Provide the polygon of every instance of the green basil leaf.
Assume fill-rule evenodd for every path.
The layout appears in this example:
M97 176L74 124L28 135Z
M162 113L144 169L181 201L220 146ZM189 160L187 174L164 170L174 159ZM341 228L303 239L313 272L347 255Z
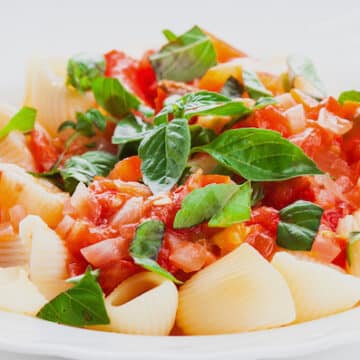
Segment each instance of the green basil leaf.
M252 191L251 202L251 206L254 206L258 204L264 197L265 196L264 189L263 185L260 183L254 182L250 185L252 185Z
M292 250L307 251L311 250L313 242L319 228L321 219L323 213L323 209L311 202L299 200L284 208L279 212L280 218L277 234L277 244L282 247Z
M169 29L165 29L162 31L164 35L169 42L174 41L178 40L177 39L177 35L170 30Z
M240 222L245 221L250 219L251 215L251 195L252 191L251 186L249 182L245 182L245 183L239 186L237 190L232 196L226 203L220 212L216 213L210 220L208 224L211 227L227 227Z
M67 160L64 165L64 168L59 171L64 181L65 190L71 193L75 190L78 183L81 182L88 185L92 180L94 176L107 176L118 160L114 155L103 151L90 151L81 155L72 157Z
M168 124L161 125L145 136L140 145L138 152L142 162L142 171L144 183L148 185L154 194L161 192L170 190L177 182L180 178L186 166L190 151L190 146L191 140L189 127L186 119L175 119Z
M273 96L271 92L265 88L265 87L261 82L255 72L245 69L243 69L242 75L245 88L248 93L250 97L256 100L262 97L271 97Z
M107 123L106 119L99 110L95 109L90 109L83 113L79 113L81 112L76 113L77 122L76 125L75 130L79 133L84 136L91 137L96 134L96 129L99 129L100 131L104 131L106 127L106 123Z
M277 100L273 97L268 96L266 97L260 97L256 102L254 107L256 110L261 109L269 105L272 105L277 104Z
M241 100L237 101L226 102L222 104L218 104L206 106L197 109L191 110L185 110L184 115L187 119L197 115L202 115L225 116L233 116L238 118L247 115L251 113L251 111Z
M188 228L209 220L209 226L225 227L235 223L241 222L250 218L250 203L251 189L250 184L246 183L240 186L232 184L211 184L199 189L194 190L183 199L181 209L177 212L173 225L175 229L182 228Z
M131 114L128 115L128 116L118 122L113 135L112 140L112 144L125 144L127 143L141 140L153 127L152 125L143 121L142 119Z
M344 104L346 102L356 102L360 103L360 91L354 90L350 90L348 91L342 92L339 97L338 100L340 103L340 104Z
M140 103L139 99L125 89L118 79L112 78L99 77L94 80L92 86L95 98L98 104L103 108L109 113L114 116L118 117L122 117L128 114L132 109L138 109L141 103Z
M187 82L202 76L208 69L216 64L216 53L213 45L210 39L199 27L195 26L184 34L173 40L173 35L167 31L166 34L171 37L171 41L158 52L150 56L149 58L159 80L164 79Z
M242 129L228 130L221 134L210 144L192 149L192 152L207 152L212 156L220 163L248 180L257 181L276 181L288 179L303 175L309 175L322 174L313 161L305 155L301 149L283 137L276 131L254 128L244 128Z
M110 320L107 314L104 301L104 296L102 290L96 280L96 278L89 269L83 278L70 289L56 297L42 308L37 315L37 317L45 320L67 325L75 326L104 325L109 324Z
M72 277L65 280L66 283L76 284L83 280L86 275L89 270L91 274L97 281L98 279L100 274L100 270L98 269L92 270L89 268L85 273L75 276Z
M170 273L161 267L156 261L160 249L162 245L165 229L164 223L158 220L146 220L137 227L135 236L130 246L130 254L134 260L135 263L149 271L157 273L170 280L176 283L181 283Z
M244 92L244 88L242 84L234 77L230 76L226 81L222 89L221 90L221 94L229 98L236 98L241 97Z
M216 133L211 129L203 128L202 126L198 125L191 125L190 127L191 141L191 147L199 146L204 145L209 143L216 138Z
M289 79L293 86L313 97L319 99L326 97L326 92L324 86L319 77L313 63L309 58L297 55L293 55L288 57L287 61L289 72Z
M37 111L30 107L24 107L14 115L3 128L0 129L0 138L6 137L10 132L15 131L19 131L25 133L33 130Z
M66 129L71 129L75 130L76 128L76 122L75 122L71 120L67 120L60 124L60 126L59 126L57 131L60 132L64 131Z
M104 56L100 55L78 54L69 59L67 66L67 83L69 84L81 92L86 91L91 89L93 80L103 75L105 71L105 61Z

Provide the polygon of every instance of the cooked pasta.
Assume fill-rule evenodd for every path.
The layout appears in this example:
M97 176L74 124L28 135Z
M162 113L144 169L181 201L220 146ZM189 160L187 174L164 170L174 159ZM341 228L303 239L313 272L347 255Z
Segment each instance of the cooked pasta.
M262 329L284 325L292 322L295 318L294 304L288 287L281 275L255 250L250 245L244 244L218 261L199 272L180 288L179 297L179 307L177 317L177 325L188 335L199 335L229 333Z
M5 239L0 239L0 267L11 267L15 266L24 265L27 263L27 256L25 247L19 236L14 234L15 235Z
M118 286L106 299L106 307L111 322L110 325L99 327L98 328L104 330L130 334L153 335L168 335L173 327L175 319L178 302L178 293L174 284L159 275L152 273L142 272L131 277Z
M70 287L65 281L68 276L66 267L67 255L67 251L63 242L55 232L49 228L45 222L39 216L29 215L20 223L19 233L20 237L24 244L28 254L29 262L29 274L31 281L35 284L46 299L50 300Z
M11 267L4 269L0 269L0 309L2 310L30 315L35 315L46 302L46 300L40 293L34 284L30 281L26 272L23 268L17 267Z

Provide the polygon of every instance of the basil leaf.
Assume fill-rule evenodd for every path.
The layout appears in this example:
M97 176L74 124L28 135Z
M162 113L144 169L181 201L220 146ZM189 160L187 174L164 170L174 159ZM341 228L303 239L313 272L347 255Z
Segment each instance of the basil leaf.
M241 222L250 218L250 201L251 189L250 184L246 183L240 187L234 184L211 184L199 189L194 190L184 198L180 209L177 213L173 225L175 229L182 228L188 228L206 221L210 220L209 226L225 227L235 223Z
M217 137L212 143L192 149L192 152L207 152L212 156L220 163L248 180L257 181L276 181L288 179L303 175L309 175L322 174L313 161L305 155L301 149L284 138L276 131L254 128L244 128L242 129L228 130Z
M137 97L128 92L118 79L112 78L99 77L93 81L92 87L96 101L103 108L109 113L114 116L118 117L122 117L128 114L132 109L138 109L141 104Z
M172 32L172 31L168 29L165 29L162 31L164 35L169 42L174 41L176 41L177 37L177 35Z
M204 145L209 143L216 138L216 133L211 129L201 127L203 126L197 125L191 125L190 127L191 141L191 147L199 146Z
M255 104L254 108L257 109L261 109L269 105L272 105L277 104L277 100L273 97L268 96L266 97L262 97L258 98Z
M168 124L163 124L156 128L141 141L138 152L142 162L142 171L144 183L148 185L154 194L161 192L170 190L177 182L180 178L186 166L190 151L190 143L191 141L188 123L185 119L175 119Z
M238 118L250 114L251 110L241 101L232 101L230 102L226 102L222 104L218 104L206 106L197 109L191 110L186 110L184 114L185 118L190 118L197 115L199 115L234 116Z
M102 115L100 111L96 109L90 109L83 113L76 113L77 122L75 130L81 134L88 137L94 136L96 133L96 129L99 129L100 131L104 131L106 127L106 122L107 124L106 118Z
M37 315L37 317L46 320L72 326L106 325L110 323L110 320L107 314L104 301L104 296L102 290L96 280L96 278L89 269L83 278L70 289L56 297L42 308Z
M251 206L254 206L258 204L264 197L265 196L264 189L263 185L260 183L252 183L252 191L251 202Z
M210 39L199 27L195 26L187 32L173 40L173 34L170 35L169 30L165 33L171 37L171 41L158 52L149 57L151 63L155 71L158 80L164 79L187 82L202 76L208 69L216 64L216 53L213 45Z
M319 99L326 97L326 92L324 86L319 77L313 63L309 58L301 56L293 55L288 57L287 61L289 72L289 79L293 86L313 97Z
M115 129L112 139L112 144L125 144L127 143L141 140L153 127L151 124L142 121L142 119L131 114L119 121Z
M67 66L67 83L71 85L78 90L82 92L86 91L91 89L93 80L103 75L105 71L105 61L104 56L100 55L78 54L69 59Z
M262 97L272 97L272 93L264 87L264 86L259 79L256 73L252 71L245 69L243 69L242 75L245 88L248 93L250 97L256 100Z
M307 251L311 250L313 242L319 228L322 215L323 209L311 202L299 200L284 208L279 212L280 218L277 234L277 244L282 247L292 250Z
M90 151L78 156L74 156L68 159L64 164L64 168L59 171L64 181L65 190L71 193L75 190L78 183L82 182L88 185L92 180L94 176L107 176L117 161L117 158L112 154L102 151Z
M15 131L20 131L24 133L31 131L34 127L36 115L37 111L30 107L24 107L13 116L11 118L5 126L0 129L0 138L6 137L10 132Z
M344 104L346 102L355 102L360 103L360 91L353 90L349 90L349 91L342 92L339 97L338 100L340 103L340 104Z
M221 90L221 94L227 97L232 98L236 98L241 97L244 92L244 88L240 82L234 77L230 76L226 81L222 89Z
M87 274L88 270L84 273L76 276L74 276L65 280L66 283L76 284L80 282L80 281L84 279L84 278ZM89 267L89 270L92 276L97 280L98 280L100 274L100 270L99 269L91 270Z
M141 266L147 270L157 273L170 280L176 283L181 283L175 277L160 266L156 261L160 249L162 245L165 229L164 223L158 220L146 220L137 227L135 236L130 246L130 254L136 264Z

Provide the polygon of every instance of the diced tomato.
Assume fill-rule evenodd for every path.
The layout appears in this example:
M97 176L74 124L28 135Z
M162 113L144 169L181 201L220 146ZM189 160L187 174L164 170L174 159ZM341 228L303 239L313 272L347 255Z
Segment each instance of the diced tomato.
M210 184L224 184L229 183L231 182L231 178L229 176L223 175L209 174L205 175L201 174L194 174L189 177L189 178L186 183L187 188L191 191L198 188L204 187Z
M110 172L109 177L111 179L118 179L124 181L140 181L142 177L141 168L141 159L137 156L131 156L120 161L115 165L114 169Z
M54 145L51 140L50 136L46 133L44 129L37 127L30 133L30 137L29 146L32 153L36 162L39 171L47 171L51 169L58 159L59 155L59 152Z
M350 213L350 210L348 205L344 203L341 203L336 205L336 207L330 209L326 209L323 214L322 217L321 222L328 227L333 231L335 232L337 228L339 220Z
M249 232L246 239L246 242L253 246L262 256L269 260L273 256L277 249L276 240L276 235L275 235L260 224L249 225Z
M157 90L156 96L154 100L155 109L156 113L157 113L161 111L164 105L164 102L167 97L167 93L160 87L158 87Z
M250 224L260 224L272 233L276 234L277 232L278 225L279 221L279 214L277 210L271 207L263 206L253 210L252 212L250 221L247 222Z

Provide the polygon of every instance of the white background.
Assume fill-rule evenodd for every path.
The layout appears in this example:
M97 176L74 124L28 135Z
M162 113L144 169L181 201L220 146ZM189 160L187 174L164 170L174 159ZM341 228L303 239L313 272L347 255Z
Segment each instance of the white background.
M162 40L160 29L167 28L180 32L197 24L222 37L249 53L259 57L264 56L284 55L295 52L310 55L314 60L330 93L352 88L360 89L360 0L327 1L305 0L300 1L230 0L175 0L117 0L86 0L23 0L0 0L0 102L17 102L22 96L22 89L26 60L34 54L65 55L85 51L106 51L113 48L129 50L130 54L139 54L145 49L158 46ZM351 346L329 353L310 357L314 360L357 359L360 353L360 347ZM39 357L14 356L0 353L0 359L17 360L35 360ZM297 360L311 359L308 357Z

